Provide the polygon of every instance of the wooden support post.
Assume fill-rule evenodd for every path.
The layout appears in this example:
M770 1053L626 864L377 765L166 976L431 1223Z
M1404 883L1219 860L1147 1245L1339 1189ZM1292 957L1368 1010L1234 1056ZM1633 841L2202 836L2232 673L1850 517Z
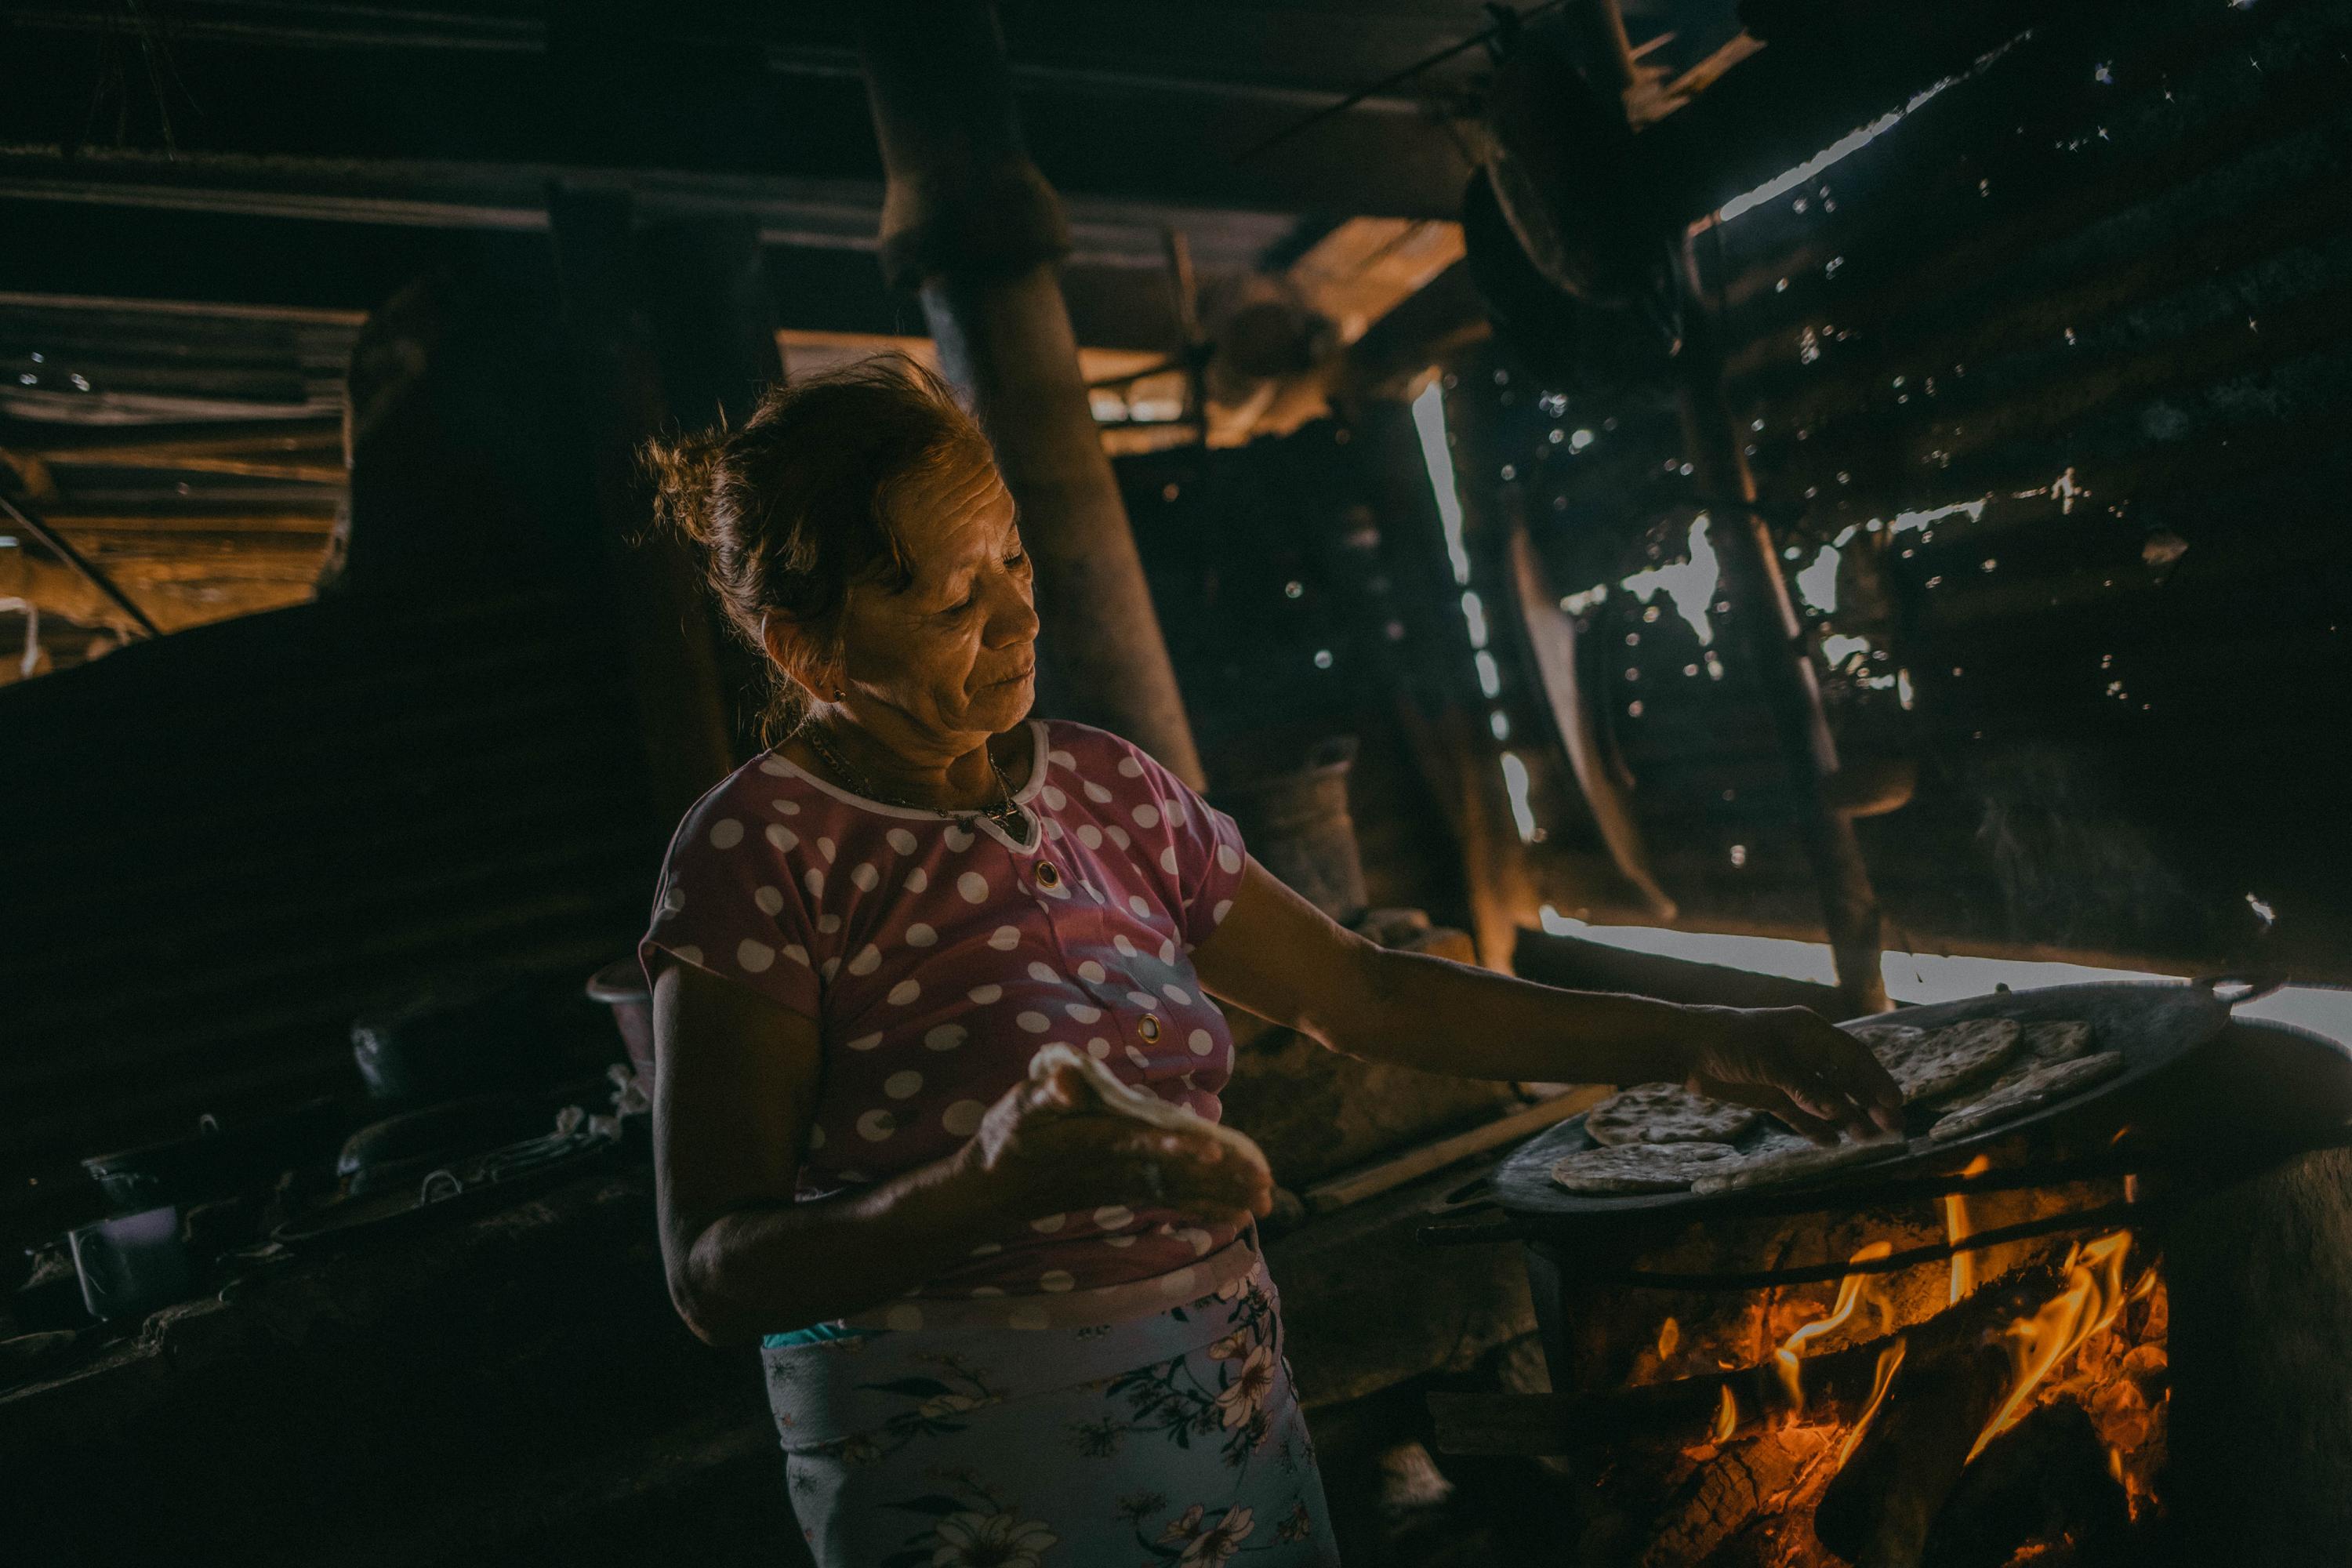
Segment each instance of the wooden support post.
M1829 790L1840 765L1804 633L1782 573L1770 527L1754 507L1759 492L1723 393L1721 348L1701 289L1696 254L1685 238L1679 267L1685 325L1679 354L1679 403L1688 456L1701 493L1716 502L1710 531L1734 617L1755 665L1798 802L1798 827L1814 875L1840 989L1853 1014L1878 1013L1887 1005L1881 967L1882 918L1852 821L1833 805Z
M550 190L550 210L565 331L582 417L583 457L591 468L593 506L629 647L633 688L647 751L656 818L671 823L732 766L728 721L719 689L710 618L691 563L674 542L647 538L647 496L635 462L638 446L666 424L669 415L655 347L638 308L631 205L626 195L558 187Z
M1046 635L1040 640L1042 687L1066 715L1118 730L1197 787L1204 778L1128 519L1092 415L1055 264L1068 247L1060 202L1027 155L1013 114L1008 66L993 11L981 0L920 4L891 0L863 8L860 46L887 179L881 236L883 265L893 286L919 288L945 373L971 397L1024 519Z

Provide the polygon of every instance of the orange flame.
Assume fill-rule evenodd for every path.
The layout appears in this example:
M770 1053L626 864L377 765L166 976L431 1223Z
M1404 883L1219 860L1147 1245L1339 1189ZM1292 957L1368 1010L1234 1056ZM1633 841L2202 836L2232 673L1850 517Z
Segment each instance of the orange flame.
M1836 1300L1830 1315L1797 1328L1775 1352L1777 1370L1789 1395L1793 1411L1802 1412L1803 1395L1798 1352L1804 1344L1839 1330L1853 1317L1871 1276L1851 1273L1842 1280ZM1849 1263L1858 1263L1889 1256L1893 1250L1892 1242L1884 1240L1865 1245L1851 1256Z
M2071 1248L2064 1266L2068 1286L2032 1315L2016 1320L2003 1331L2014 1371L2011 1389L1969 1450L1971 1461L1993 1437L2021 1419L2035 1390L2054 1366L2114 1321L2128 1299L2122 1275L2132 1237L2128 1231L2117 1231Z
M1894 1376L1904 1360L1908 1341L1898 1339L1879 1354L1874 1373L1874 1387L1868 1402L1842 1439L1832 1472L1842 1469L1869 1426L1885 1397Z
M1956 1252L1952 1256L1948 1301L1956 1304L1973 1290L1976 1282L1975 1258L1970 1253ZM1948 1243L1956 1244L1965 1239L1971 1232L1964 1196L1953 1193L1943 1199ZM1989 1156L1979 1152L1959 1173L1961 1179L1969 1179L1981 1174L1991 1167Z
M1729 1386L1726 1384L1720 1388L1720 1403L1710 1439L1718 1446L1727 1441L1737 1427L1738 1415L1736 1399Z
M1662 1363L1671 1357L1679 1343L1681 1332L1678 1321L1671 1315L1664 1321L1657 1342L1657 1355Z
M1950 1259L1949 1302L1956 1304L1973 1290L1975 1284L1974 1258L1972 1253L1955 1251ZM1948 1243L1957 1246L1971 1234L1965 1197L1953 1193L1944 1198L1944 1213Z

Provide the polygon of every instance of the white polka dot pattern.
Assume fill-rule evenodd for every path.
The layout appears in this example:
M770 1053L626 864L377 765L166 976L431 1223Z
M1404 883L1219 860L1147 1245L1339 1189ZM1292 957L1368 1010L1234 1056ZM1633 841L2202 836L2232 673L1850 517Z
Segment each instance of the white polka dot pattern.
M703 799L672 843L643 952L702 964L816 1021L826 1063L802 1158L802 1196L856 1188L948 1156L980 1131L989 1108L1021 1079L1030 1054L1060 1037L1126 1080L1213 1117L1232 1068L1231 1037L1183 956L1227 910L1247 861L1233 826L1132 746L1077 725L1053 725L1049 776L1023 782L1022 798L1053 847L1054 886L1034 879L1040 858L953 821L868 808L820 787L774 755L756 761ZM915 1323L932 1300L1004 1296L1009 1312L1038 1310L1023 1300L1169 1274L1231 1238L1229 1230L1181 1225L1171 1212L1101 1202L971 1239L972 1251L876 1320Z

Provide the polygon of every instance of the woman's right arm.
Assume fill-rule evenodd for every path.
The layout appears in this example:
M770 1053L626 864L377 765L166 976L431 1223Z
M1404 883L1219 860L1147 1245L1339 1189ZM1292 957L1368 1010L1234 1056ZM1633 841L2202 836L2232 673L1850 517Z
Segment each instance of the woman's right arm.
M950 1161L929 1163L849 1196L796 1205L793 1195L815 1101L821 1058L815 1022L691 966L672 964L660 974L654 992L656 1072L652 1112L661 1239L672 1300L696 1335L714 1344L741 1342L863 1310L905 1291L971 1249L979 1218L974 1184Z
M1270 1206L1270 1177L1227 1159L1215 1141L1086 1112L1086 1093L1071 1074L1016 1086L990 1109L977 1135L955 1153L844 1196L795 1204L793 1194L815 1104L821 1051L815 1022L751 992L683 963L662 972L654 988L656 1073L652 1118L661 1243L672 1300L693 1332L711 1344L744 1342L869 1309L916 1289L1015 1221L1090 1204L1163 1201L1202 1217L1232 1221Z

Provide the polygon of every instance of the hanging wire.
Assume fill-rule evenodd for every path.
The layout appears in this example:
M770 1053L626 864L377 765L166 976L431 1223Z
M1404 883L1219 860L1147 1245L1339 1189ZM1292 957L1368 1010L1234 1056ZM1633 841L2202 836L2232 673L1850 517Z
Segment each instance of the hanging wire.
M1562 7L1569 0L1548 0L1522 13L1506 5L1493 5L1486 8L1497 18L1493 25L1388 76L1352 91L1338 100L1278 131L1234 156L1232 163L1244 164L1308 130L1359 105L1365 100L1480 46L1538 16Z

